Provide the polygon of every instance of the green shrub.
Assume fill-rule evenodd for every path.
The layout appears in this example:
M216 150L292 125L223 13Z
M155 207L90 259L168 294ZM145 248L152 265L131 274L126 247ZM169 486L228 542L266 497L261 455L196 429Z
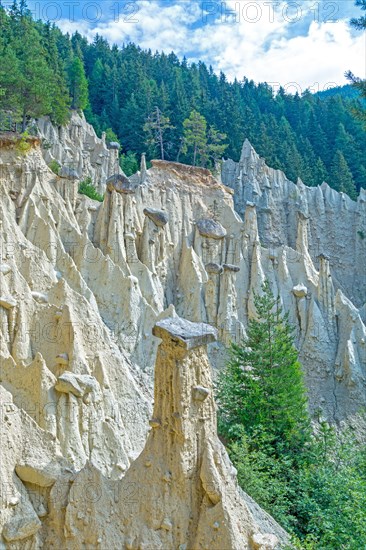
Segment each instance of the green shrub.
M45 150L47 150L51 149L52 145L50 142L48 142L45 138L43 139L42 140L42 148Z
M136 173L139 169L139 164L137 160L136 154L128 150L127 154L122 154L120 157L120 166L123 171L126 175L128 177Z
M25 156L30 150L31 148L31 144L29 141L29 132L26 131L21 134L21 139L17 141L16 145L16 149L18 153Z
M118 136L116 134L111 128L107 128L105 131L106 135L106 141L107 143L114 142L119 142Z
M52 159L48 166L54 174L59 175L61 166L60 165L55 159Z
M79 193L85 195L94 200L101 202L103 202L104 196L99 194L96 190L92 183L92 181L91 177L87 177L86 179L80 182L79 187Z

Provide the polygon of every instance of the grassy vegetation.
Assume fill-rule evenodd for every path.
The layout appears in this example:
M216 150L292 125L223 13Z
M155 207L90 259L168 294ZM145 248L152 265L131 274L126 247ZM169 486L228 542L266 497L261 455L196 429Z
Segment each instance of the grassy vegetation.
M104 196L98 193L92 183L92 181L91 177L87 177L86 179L80 182L79 189L78 188L79 193L85 195L94 200L101 202L103 202L104 198Z
M59 175L60 169L61 167L59 163L54 159L52 159L48 166L54 174Z

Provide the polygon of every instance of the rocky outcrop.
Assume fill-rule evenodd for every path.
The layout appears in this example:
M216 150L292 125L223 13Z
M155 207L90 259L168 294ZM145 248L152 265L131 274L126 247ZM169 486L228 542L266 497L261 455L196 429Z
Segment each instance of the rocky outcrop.
M43 155L47 164L56 161L59 165L59 174L61 178L81 180L90 176L99 193L103 194L106 186L106 181L110 176L122 174L119 164L119 144L115 142L107 143L104 132L100 140L96 135L91 125L87 123L83 114L71 110L70 123L66 126L54 127L48 117L41 118L37 122L42 148Z
M289 246L295 248L299 215L308 220L307 227L308 240L307 246L310 256L315 260L320 254L326 254L330 261L332 277L335 285L358 307L362 307L366 300L365 291L366 219L366 190L362 190L356 203L345 194L337 192L324 182L320 187L307 187L300 179L296 184L288 180L281 171L267 167L264 160L257 155L247 139L244 144L239 162L225 161L222 168L222 181L234 190L235 209L241 216L246 217L248 201L256 207L257 212L259 236L262 244L270 248L277 248L281 246Z
M152 333L161 340L156 361L154 410L150 424L151 428L143 451L131 466L122 480L111 483L90 462L74 476L72 485L65 496L65 525L58 543L68 549L88 548L165 549L171 548L190 549L274 549L287 542L287 535L281 527L238 489L234 469L216 433L215 403L213 397L210 366L205 348L207 344L215 340L217 331L212 326L191 323L175 316L156 323ZM50 537L45 540L46 546L52 542Z
M155 373L154 409L153 414L154 422L143 451L128 471L122 483L145 489L145 494L137 499L133 516L123 505L120 509L124 517L126 547L139 548L207 548L220 550L224 548L238 549L252 548L252 536L269 535L273 536L271 548L286 540L286 533L273 522L271 533L265 533L259 524L255 521L247 504L240 494L236 483L235 472L216 433L216 418L209 361L205 350L205 346L216 339L216 330L209 325L197 324L174 317L157 322L152 333L162 340L158 352Z
M148 171L143 160L140 172L128 179L113 169L99 172L105 195L103 204L78 194L78 178L58 178L47 166L50 156L35 143L28 155L20 157L13 144L4 142L0 151L0 296L0 343L2 410L5 414L2 480L10 497L2 500L0 522L3 539L17 547L51 547L56 540L65 548L95 547L107 548L106 537L124 536L126 548L141 548L156 526L157 545L177 536L178 512L171 506L176 494L166 472L173 472L197 512L198 524L187 521L187 504L178 500L182 508L182 524L189 541L205 541L234 536L256 547L279 533L263 526L272 524L249 498L234 490L233 498L203 489L213 479L223 480L231 467L214 431L214 411L206 353L201 344L207 345L210 364L218 369L226 359L226 344L242 339L249 319L255 316L253 297L268 277L296 329L297 342L308 388L311 409L336 422L350 421L365 403L366 351L365 307L360 308L365 258L362 238L354 230L365 231L363 194L356 204L322 188L312 189L296 186L265 166L246 143L243 150L241 183L234 193L204 169L155 160ZM169 451L140 471L159 472L156 489L148 488L166 506L148 513L140 502L137 509L147 529L139 540L133 518L136 498L122 482L129 474L134 484L142 466L135 458L160 445ZM81 160L80 143L96 143L108 152L85 122L74 114L69 128L46 131L55 137L55 154ZM152 327L162 338L156 369L161 375L164 349L170 364L197 365L192 370L175 372L177 387L172 388L172 413L183 414L184 406L198 414L192 418L169 416L163 405L167 380L160 377L152 413L152 392L158 340L152 337ZM193 323L208 323L217 330L218 340L207 344L207 326L188 338L175 318L176 314ZM222 526L220 517L236 518L231 502L238 503L245 527ZM189 463L196 476L202 503L190 492ZM236 174L237 164L225 162L222 181L230 185L229 174ZM328 224L320 249L314 249L314 235ZM297 188L303 208L291 210L293 188ZM330 243L326 234L340 217L335 240ZM350 245L344 256L350 263L342 267L343 243ZM105 499L92 491L100 485L107 494ZM63 148L75 136L75 148L65 152ZM210 220L210 231L200 228L200 220ZM188 434L190 449L182 443L182 434ZM199 436L199 446L190 435L193 429ZM200 345L187 350L189 341ZM351 287L352 265L356 272ZM138 492L146 486L132 486ZM172 467L182 461L177 471Z

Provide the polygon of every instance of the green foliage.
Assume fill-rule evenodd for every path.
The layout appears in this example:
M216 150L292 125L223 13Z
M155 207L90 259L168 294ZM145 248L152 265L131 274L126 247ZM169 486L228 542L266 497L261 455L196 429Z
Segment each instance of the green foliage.
M365 129L366 124L363 94L366 98L365 81L354 77L354 95L342 90L316 95L306 92L301 96L288 94L281 88L276 95L267 83L257 84L247 78L229 83L224 74L217 75L202 62L189 64L175 55L145 51L134 44L127 44L121 48L111 47L105 39L97 35L91 44L76 31L73 35L63 34L56 26L40 21L33 21L24 1L14 4L9 12L0 7L0 110L11 114L13 122L21 122L24 130L32 118L49 115L56 124L65 124L69 115L69 107L84 110L88 121L93 124L98 135L107 130L122 144L123 163L131 164L131 151L138 157L146 150L145 136L148 140L147 161L158 155L168 160L199 164L213 169L223 154L238 161L244 139L248 138L261 157L271 166L282 170L295 182L298 176L308 185L318 185L326 180L332 187L333 163L337 150L342 153L355 185L346 186L345 191L354 197L366 183ZM156 118L157 108L163 119L159 123Z
M337 435L334 429L323 423L317 435L313 436L307 446L301 450L301 461L298 456L295 462L288 454L277 456L265 430L261 430L250 436L246 435L244 429L241 440L236 441L229 446L230 456L238 471L238 479L240 484L259 504L276 518L289 532L293 534L296 548L323 549L347 549L364 548L366 543L366 481L365 446L361 444L350 434Z
M71 108L78 110L83 110L87 107L88 103L88 82L85 73L84 66L80 58L75 55L69 66L68 71L69 83L72 100Z
M357 105L353 107L352 111L355 117L363 124L364 128L366 128L366 111L364 103L366 98L366 79L362 79L354 75L351 71L347 71L345 75L351 84L353 89L358 92L363 99L363 104L358 103ZM352 18L350 22L353 27L359 30L366 30L366 15L363 15L358 18ZM366 0L356 0L355 5L361 8L362 11L366 11Z
M40 33L36 24L32 20L31 15L26 6L26 2L22 1L19 6L15 1L8 16L0 6L0 55L1 59L0 78L0 87L2 91L0 102L0 108L11 110L14 117L21 121L24 132L28 120L33 117L49 114L57 124L61 124L67 121L69 103L66 85L60 65L54 66L55 58L51 58L47 49L50 45L45 34ZM54 50L57 59L59 53ZM48 28L44 26L42 30Z
M136 154L128 150L127 154L122 154L120 157L120 166L123 171L126 175L128 177L132 175L138 171L139 169L139 165Z
M219 424L221 433L230 440L235 440L237 427L245 426L246 431L250 436L260 427L264 427L274 446L278 446L282 453L285 446L294 449L304 444L309 434L309 421L306 406L305 388L300 365L298 361L298 353L294 345L293 330L288 320L288 315L283 315L278 297L274 297L267 280L263 286L261 295L255 293L254 300L258 318L249 321L246 339L239 345L233 343L231 347L231 359L227 366L220 374L218 380L218 400L220 404Z
M358 18L353 18L351 21L351 25L357 29L362 30L366 29L366 16L364 15L363 15ZM361 10L366 11L366 0L356 0L355 4L356 6L361 8Z
M101 202L103 202L104 198L102 194L101 196L96 190L92 183L92 181L91 177L87 177L86 179L80 182L78 192L81 194L85 195L94 200Z
M366 237L365 232L361 230L360 230L358 231L357 232L358 236L362 239L360 240L364 240Z
M26 131L21 134L21 138L16 142L16 149L18 153L24 156L31 150L31 144L29 140L29 133Z
M318 434L314 438L308 452L308 460L300 471L296 482L299 488L297 492L296 508L302 535L311 535L317 539L319 549L353 549L366 547L366 447L358 442L356 438L349 433L337 435L334 429L323 423Z
M226 134L220 133L213 127L207 128L207 122L204 116L195 110L193 110L190 115L183 123L184 130L181 150L182 154L191 153L191 157L194 167L197 163L201 166L207 166L214 167L216 162L221 158L227 146L221 142L226 138Z
M207 139L206 135L207 129L207 120L194 109L190 114L190 116L183 123L184 132L183 141L183 147L182 152L186 153L191 150L193 151L193 167L199 159L203 163L204 161L207 143Z
M108 128L105 130L106 136L106 142L108 143L115 142L119 142L118 137L114 131L113 132L112 128Z
M54 174L59 175L60 169L61 167L59 163L54 159L52 159L48 165L50 169L51 169Z
M348 194L352 199L357 200L357 193L355 185L353 179L352 174L346 161L341 151L337 150L332 162L330 176L333 188L337 190Z
M46 139L44 139L46 138L42 139L42 147L44 150L48 150L52 148L52 144Z
M317 432L312 436L310 429L310 421L306 408L305 393L288 318L283 315L267 281L262 289L262 295L254 298L258 319L250 321L246 337L240 346L232 344L231 359L226 368L219 376L217 392L219 417L219 429L227 445L230 456L238 472L238 480L241 486L293 536L293 547L303 550L352 550L366 547L366 448L350 433L338 434L325 422L319 424Z

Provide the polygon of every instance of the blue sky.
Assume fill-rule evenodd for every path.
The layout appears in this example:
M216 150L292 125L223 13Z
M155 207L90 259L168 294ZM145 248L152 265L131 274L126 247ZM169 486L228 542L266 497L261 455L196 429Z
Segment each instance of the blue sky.
M247 77L258 81L268 81L275 87L281 85L292 91L296 89L302 91L308 87L315 90L345 83L344 73L348 68L362 77L366 77L366 34L351 29L348 22L351 17L360 15L362 11L354 6L354 0L301 0L293 1L271 0L101 0L44 0L27 2L36 17L54 21L65 31L73 32L77 30L91 40L97 32L118 45L132 41L145 48L154 50L174 51L181 58L184 54L191 62L200 59L213 66L216 71L224 71L230 79Z

